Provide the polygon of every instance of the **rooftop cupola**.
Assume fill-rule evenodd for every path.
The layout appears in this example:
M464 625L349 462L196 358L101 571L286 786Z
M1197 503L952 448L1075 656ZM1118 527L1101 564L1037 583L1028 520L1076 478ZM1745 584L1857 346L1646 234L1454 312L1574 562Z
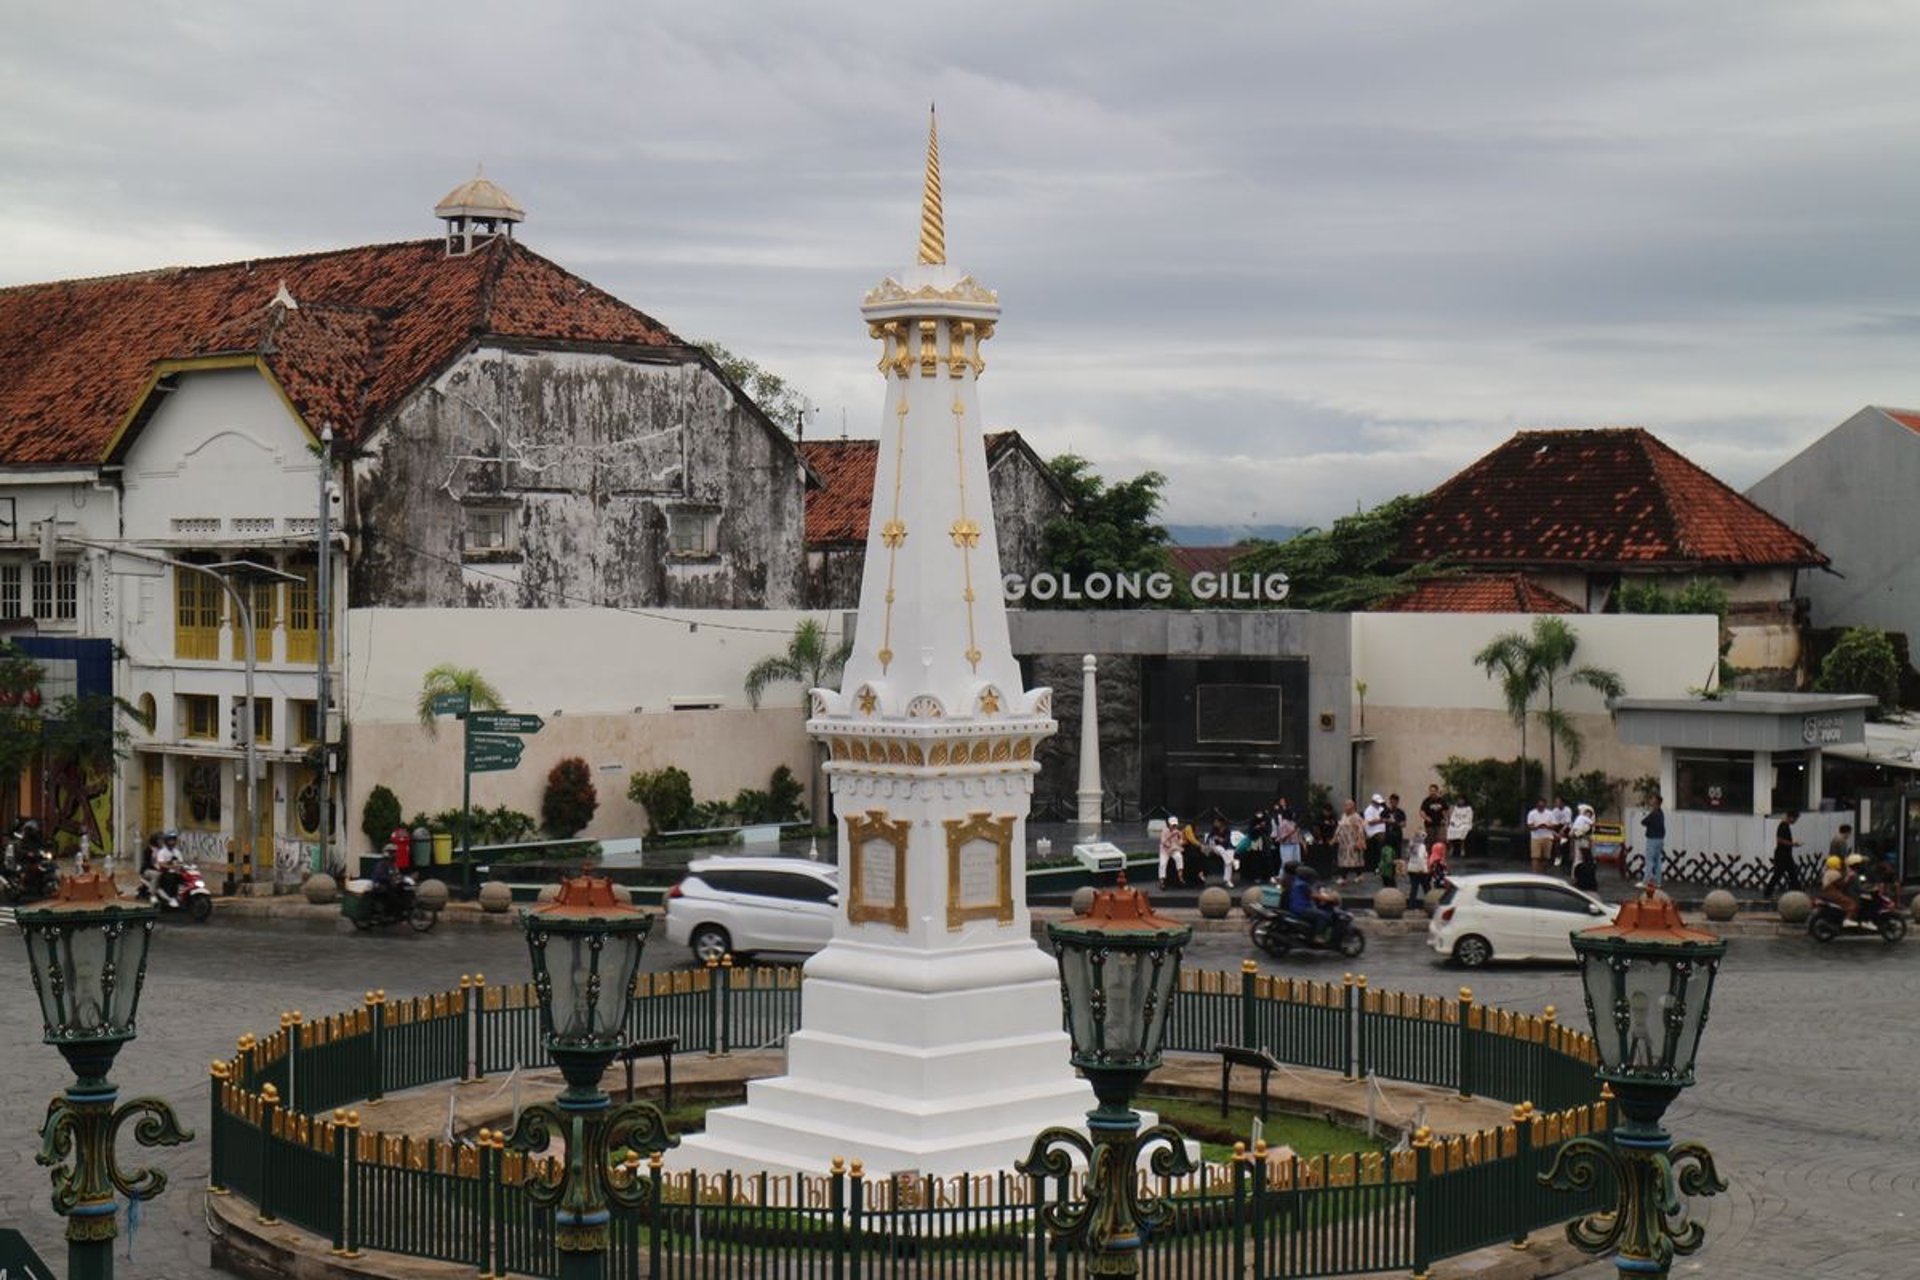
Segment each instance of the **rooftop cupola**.
M513 224L525 220L526 212L514 199L477 167L475 176L451 191L435 206L435 213L446 223L446 249L448 256L465 256L497 237L513 238Z

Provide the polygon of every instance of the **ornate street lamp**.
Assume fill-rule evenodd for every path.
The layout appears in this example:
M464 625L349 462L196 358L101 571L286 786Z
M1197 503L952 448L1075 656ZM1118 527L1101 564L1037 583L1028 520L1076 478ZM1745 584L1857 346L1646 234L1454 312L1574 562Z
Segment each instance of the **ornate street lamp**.
M117 1161L116 1142L121 1126L138 1117L132 1134L141 1146L173 1146L192 1139L165 1101L140 1097L116 1106L119 1088L106 1078L122 1045L136 1036L135 1017L158 908L119 897L110 878L92 873L65 879L49 902L16 912L28 950L31 974L43 1016L44 1040L60 1049L77 1079L51 1102L40 1133L44 1143L35 1161L52 1168L53 1208L67 1219L69 1280L100 1280L113 1275L112 1241L117 1234L115 1191L136 1200L151 1199L166 1188L166 1173L150 1167L124 1172Z
M1623 904L1616 923L1573 934L1572 941L1580 961L1587 1009L1601 1059L1600 1078L1611 1086L1620 1115L1610 1143L1586 1136L1564 1143L1542 1182L1564 1191L1590 1187L1602 1169L1611 1173L1618 1194L1614 1207L1568 1224L1568 1239L1587 1253L1615 1252L1617 1272L1624 1276L1667 1275L1674 1254L1693 1254L1705 1239L1701 1224L1684 1220L1682 1196L1711 1196L1726 1189L1708 1149L1697 1143L1674 1144L1661 1119L1673 1099L1693 1082L1693 1065L1725 943L1718 936L1686 927L1670 898L1649 886L1643 898Z
M1183 949L1192 937L1192 927L1153 914L1145 893L1126 887L1123 874L1115 888L1097 891L1087 913L1047 927L1059 963L1066 1024L1072 1044L1071 1062L1088 1078L1099 1104L1087 1117L1088 1136L1071 1129L1049 1128L1037 1136L1029 1155L1015 1166L1023 1173L1058 1178L1069 1176L1077 1157L1087 1165L1086 1203L1049 1205L1041 1212L1053 1237L1086 1254L1088 1276L1138 1276L1143 1239L1167 1219L1169 1208L1139 1188L1135 1170L1144 1156L1154 1174L1179 1177L1194 1170L1181 1135L1169 1125L1156 1125L1144 1132L1130 1102L1141 1080L1160 1064L1162 1043Z
M600 1084L604 1072L627 1042L625 1024L629 996L653 917L618 899L606 877L586 875L564 881L557 899L522 911L547 1048L568 1084L555 1101L524 1108L507 1144L517 1150L539 1152L559 1133L565 1144L565 1163L552 1181L528 1183L529 1200L555 1209L560 1280L596 1280L603 1275L609 1237L610 1203L628 1209L645 1203L648 1184L630 1165L615 1169L610 1157L617 1148L656 1153L676 1144L661 1113L651 1104L630 1102L614 1108Z

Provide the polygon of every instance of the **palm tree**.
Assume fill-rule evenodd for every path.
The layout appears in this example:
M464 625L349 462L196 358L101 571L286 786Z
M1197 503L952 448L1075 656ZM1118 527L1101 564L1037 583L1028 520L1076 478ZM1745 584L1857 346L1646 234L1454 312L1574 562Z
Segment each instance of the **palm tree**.
M1498 636L1474 656L1476 662L1492 677L1500 678L1507 709L1521 727L1521 766L1524 778L1526 719L1534 699L1544 691L1547 706L1538 714L1549 737L1548 791L1557 783L1557 752L1563 745L1568 752L1570 769L1577 765L1584 743L1570 716L1556 705L1558 690L1563 683L1589 687L1609 699L1623 696L1626 687L1616 672L1595 666L1572 666L1578 650L1578 636L1565 619L1551 614L1535 617L1530 635L1512 632Z
M461 667L451 663L439 663L425 673L417 702L417 711L421 725L430 735L437 735L437 716L432 706L438 696L448 693L464 693L467 697L469 710L499 710L504 708L504 700L496 688L475 668Z
M821 687L838 678L852 650L852 638L844 636L837 645L831 644L825 627L817 620L809 618L800 621L784 653L767 657L749 669L745 679L745 691L752 706L758 709L764 691L770 684L787 681L799 682L808 690ZM810 775L812 822L815 828L821 827L826 819L817 745L811 752Z
M824 686L839 675L851 653L852 641L846 637L836 646L830 646L826 629L818 620L808 618L798 624L785 652L762 660L748 671L745 681L745 691L752 706L757 709L767 686L776 682L793 681L803 684L808 690Z

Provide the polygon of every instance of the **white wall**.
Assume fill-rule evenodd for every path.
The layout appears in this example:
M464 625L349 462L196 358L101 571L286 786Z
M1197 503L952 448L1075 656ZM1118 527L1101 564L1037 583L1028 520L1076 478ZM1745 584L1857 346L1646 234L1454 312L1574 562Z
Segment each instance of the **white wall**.
M1364 749L1356 791L1398 791L1408 805L1438 778L1433 767L1450 756L1512 758L1519 751L1519 731L1508 716L1498 683L1473 662L1473 655L1502 633L1530 631L1534 614L1353 614L1352 657L1355 680L1368 685L1363 710L1356 691L1353 722L1357 734L1375 739ZM1718 660L1718 626L1712 616L1585 615L1567 617L1581 644L1574 663L1610 669L1621 677L1629 695L1645 697L1679 697L1706 683ZM1555 705L1568 711L1585 742L1578 770L1600 769L1623 780L1659 772L1659 750L1621 744L1601 696L1581 685L1560 690ZM1535 721L1528 729L1528 755L1546 762L1543 732ZM1559 769L1569 772L1563 752Z
M645 813L624 798L631 774L674 764L690 772L696 800L729 798L743 787L764 788L774 767L786 763L803 784L810 782L810 745L805 733L805 690L792 681L769 686L758 711L750 709L743 688L747 670L766 657L784 652L800 619L815 616L837 644L843 615L779 611L666 611L645 613L583 608L562 610L367 609L350 611L347 622L347 718L351 728L349 791L345 820L347 848L360 851L359 816L367 793L379 782L394 789L408 815L458 806L461 783L459 726L449 718L432 738L417 725L416 700L425 671L442 662L478 669L498 688L511 710L542 715L547 725L529 739L519 769L473 776L473 802L485 808L503 804L537 815L547 771L562 758L580 755L593 769L600 806L587 837L642 835ZM676 700L714 701L716 709L675 709Z

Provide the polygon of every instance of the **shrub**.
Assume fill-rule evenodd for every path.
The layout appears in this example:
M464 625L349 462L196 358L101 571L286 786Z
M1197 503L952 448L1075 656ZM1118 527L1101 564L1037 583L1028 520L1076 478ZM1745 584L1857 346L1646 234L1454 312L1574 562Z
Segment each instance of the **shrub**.
M732 819L739 825L797 822L805 816L801 803L804 789L787 766L782 765L773 770L767 790L741 789L732 803Z
M547 833L563 838L573 837L588 825L597 809L598 800L588 764L581 757L568 757L557 763L549 773L542 801L542 827Z
M694 803L690 777L684 770L671 766L652 772L635 774L630 781L627 794L629 800L644 807L647 813L648 834L656 836L666 831L686 829Z
M1584 803L1593 806L1598 817L1613 813L1620 783L1601 770L1593 770L1580 774L1571 774L1562 778L1554 793L1564 797L1570 807Z
M471 841L475 846L517 843L523 842L538 830L536 820L529 814L501 805L492 809L474 808L469 813ZM411 829L425 827L433 832L459 836L461 810L452 808L433 815L417 812L408 822Z
M369 793L364 804L360 826L375 851L381 849L402 819L402 809L395 793L384 785L375 785Z
M1884 631L1867 626L1847 629L1823 660L1813 689L1821 692L1866 694L1876 698L1875 718L1885 718L1898 710L1901 664L1890 639Z
M1521 776L1519 763L1513 760L1488 758L1475 760L1452 756L1436 767L1447 794L1470 805L1480 826L1517 826L1544 786L1544 773L1538 761L1529 759L1525 762L1525 777Z

